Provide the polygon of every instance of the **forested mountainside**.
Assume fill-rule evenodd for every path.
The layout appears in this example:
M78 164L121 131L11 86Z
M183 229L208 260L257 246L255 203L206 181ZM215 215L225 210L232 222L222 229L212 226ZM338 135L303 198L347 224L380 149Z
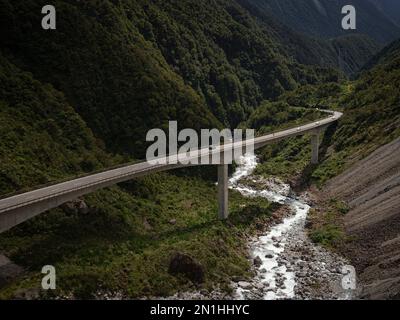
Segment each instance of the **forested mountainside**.
M57 31L51 32L41 30L41 6L48 3L41 1L12 1L0 0L1 27L0 108L1 133L0 152L0 193L4 195L111 166L143 155L145 134L149 128L166 126L168 120L178 120L181 126L195 128L218 127L243 120L263 99L275 97L302 84L339 79L339 72L319 67L305 66L284 55L276 41L269 38L259 25L234 1L217 1L210 6L196 1L75 1L54 1L57 11ZM265 200L244 199L238 193L230 197L231 224L227 225L216 221L215 182L181 174L177 176L166 174L154 175L100 191L39 216L0 236L0 251L25 269L14 282L0 277L1 290L0 297L37 297L37 269L44 264L57 264L58 296L94 298L99 290L123 292L127 297L142 297L146 295L168 295L179 289L189 289L193 285L190 279L172 276L168 271L169 260L177 252L184 252L196 258L204 267L205 287L210 289L216 282L225 287L232 277L244 277L249 271L244 238L256 231L256 226L271 220L274 207ZM221 248L214 243L224 243L224 257L220 257ZM212 24L205 23L202 19L211 19ZM129 154L126 158L117 154ZM197 21L191 17L198 14Z
M329 156L317 171L317 175L321 174L328 178L338 173L334 168L338 166L340 171L349 164L366 156L377 148L394 140L400 133L400 93L398 89L400 85L400 48L398 44L391 45L378 56L377 63L361 74L340 102L340 106L345 112L332 139L332 147L335 153Z
M395 61L399 58L400 50L400 39L395 41L386 47L378 53L366 64L364 66L361 71L367 71L372 69L378 65L389 64L390 64L394 61Z
M362 34L348 34L329 39L323 39L310 34L301 33L299 29L292 29L283 23L281 18L286 15L283 13L275 15L268 10L251 0L237 0L250 14L256 18L259 24L263 27L263 31L281 45L281 50L287 55L291 56L297 61L303 64L310 65L328 66L337 68L349 75L356 73L367 61L381 49L381 45L370 37Z
M382 2L379 0L375 1L363 0L340 0L336 1L326 0L247 0L262 10L270 14L292 28L307 34L325 38L331 38L350 33L341 29L341 22L343 15L340 14L343 6L348 5L354 5L357 11L357 29L353 32L367 35L382 44L387 44L400 36L400 28L387 15L377 8L376 2ZM397 7L397 4L391 4L387 7Z
M40 26L40 16L31 13L39 11L45 1L14 1L2 0L0 4L2 29L2 51L7 58L24 71L32 72L35 77L44 83L49 83L64 94L66 99L82 117L98 138L104 140L109 150L131 153L140 158L143 154L144 132L151 127L165 127L167 119L177 119L182 127L203 127L223 125L234 126L246 118L263 99L274 99L285 91L293 89L301 84L338 79L338 74L331 70L322 71L321 66L338 66L339 61L335 47L294 33L282 25L273 21L254 17L250 11L233 0L215 0L208 2L187 0L183 1L96 1L74 2L58 0L54 3L58 10L58 27L56 32L44 32ZM374 45L367 43L361 50L363 55L345 65L344 71L354 67L354 61L364 61L375 51Z
M85 172L90 172L113 163L110 156L106 155L101 146L83 120L68 103L62 93L56 90L50 85L41 83L33 78L31 74L22 71L8 61L4 56L0 55L0 161L1 165L0 176L0 193L4 194L41 184L62 179L67 176Z
M400 94L398 89L400 85L400 48L398 40L381 51L371 62L358 77L355 81L340 83L330 83L314 86L308 85L282 95L279 100L292 106L311 108L316 107L341 110L345 113L336 127L331 127L325 134L321 154L322 160L318 166L310 171L304 172L308 163L309 137L289 140L278 145L268 147L262 153L263 158L267 161L258 168L259 173L270 175L279 174L289 177L296 175L302 179L310 179L320 185L340 173L351 164L363 158L379 147L394 140L400 133ZM254 120L254 115L250 119ZM309 176L300 176L305 174Z
M243 0L144 0L52 1L57 9L57 31L41 30L41 7L48 2L38 0L0 0L0 195L83 174L144 156L146 131L155 127L165 128L169 120L178 120L180 127L201 128L243 125L268 131L317 117L315 107L345 110L345 115L336 128L331 127L324 137L320 165L309 170L309 138L293 139L267 148L261 152L261 160L269 160L260 165L257 172L264 175L305 174L315 182L322 183L344 170L348 165L399 135L399 49L396 43L374 58L355 81L347 82L341 72L332 68L340 66L345 73L354 73L378 48L367 36L352 35L330 40L315 39L298 33ZM216 221L215 180L180 173L157 174L99 191L37 217L0 236L0 251L25 269L22 275L0 290L0 298L20 297L37 297L38 271L45 264L57 265L58 291L53 295L66 298L95 298L98 294L118 292L129 298L172 294L178 290L191 290L198 285L186 277L174 276L167 271L169 262L176 252L184 252L194 257L204 268L204 282L199 287L212 290L217 282L227 292L230 279L249 276L250 264L246 257L248 236L257 232L259 226L275 220L276 207L263 199L247 199L234 192L230 195L230 223ZM325 238L325 229L317 231L315 239ZM392 35L391 31L384 29L383 34Z
M381 47L374 41L368 36L357 34L341 36L329 40L329 42L333 47L338 56L338 62L339 68L352 77L359 72L364 65L369 62L372 57L380 51Z
M181 125L194 128L218 126L218 122L192 88L185 84L180 77L173 72L160 53L150 44L146 42L138 31L120 11L118 7L107 1L99 3L59 1L54 3L58 10L58 28L56 32L45 32L41 27L41 16L33 13L40 12L44 1L1 1L2 29L2 49L7 57L25 71L32 72L36 78L45 83L49 83L64 93L66 99L83 118L96 135L105 141L109 149L143 156L143 142L148 128L164 126L167 119L177 119Z
M94 298L99 290L124 292L128 297L141 297L148 294L165 295L172 293L178 288L186 288L192 285L190 281L174 277L168 273L168 261L176 251L183 251L196 257L207 269L205 275L208 286L215 282L223 283L233 276L244 276L247 268L242 230L252 231L254 222L269 219L273 208L267 201L244 201L237 195L233 195L231 208L235 223L229 226L216 221L217 203L210 195L216 192L214 182L195 178L181 177L165 174L158 174L96 192L74 203L52 210L29 221L0 236L0 254L4 254L24 268L18 279L8 278L7 270L1 268L0 279L0 298L38 298L37 271L44 263L57 265L58 296L81 298ZM104 146L93 134L60 91L35 79L32 74L22 71L1 55L0 62L0 191L3 197L6 193L24 190L44 183L59 181L72 176L111 166L124 160L120 157L108 154L104 150ZM225 258L218 257L220 249L209 244L219 242L225 242ZM254 219L243 219L251 215Z

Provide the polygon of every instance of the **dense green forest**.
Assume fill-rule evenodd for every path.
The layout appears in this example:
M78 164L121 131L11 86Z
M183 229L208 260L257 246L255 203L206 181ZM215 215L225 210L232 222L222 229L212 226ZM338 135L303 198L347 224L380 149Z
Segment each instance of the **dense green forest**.
M117 160L113 159L102 150L100 142L94 136L83 120L67 102L62 93L56 90L50 85L44 85L33 78L32 74L22 71L8 61L4 56L0 55L0 160L1 164L0 179L0 191L4 194L41 184L62 179L69 175L74 175L85 172L89 172L111 165Z
M50 84L64 93L66 99L82 117L97 137L103 140L109 150L130 154L139 158L143 156L145 131L152 127L165 127L168 119L177 119L182 127L200 128L223 125L233 127L245 119L263 99L275 99L286 90L291 90L302 84L328 80L335 81L340 77L338 73L324 67L336 67L338 63L337 51L333 45L293 33L289 29L265 16L255 18L248 9L231 0L214 0L210 3L189 0L183 1L95 1L73 2L59 0L54 3L58 11L58 29L54 32L44 32L39 25L41 16L33 13L39 12L45 1L13 1L1 0L0 5L3 55L23 70L32 72L39 81ZM354 61L365 61L377 48L368 43Z

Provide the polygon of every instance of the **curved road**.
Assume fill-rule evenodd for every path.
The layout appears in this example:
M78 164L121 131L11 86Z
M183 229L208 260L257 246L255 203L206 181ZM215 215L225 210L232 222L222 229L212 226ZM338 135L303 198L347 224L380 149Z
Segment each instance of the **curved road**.
M164 158L167 164L155 164L144 162L130 165L75 179L65 182L42 188L0 200L0 233L5 231L41 213L94 191L144 175L194 165L176 164L173 160L168 164L168 160L188 158L186 153ZM329 114L329 117L323 119L312 123L260 137L254 138L254 148L258 149L269 144L279 141L286 138L310 133L315 135L330 124L338 120L343 114L339 112L320 110ZM208 158L217 153L221 155L226 151L244 149L246 145L246 141L240 141L242 142L228 143L211 150L207 148L194 151L190 154L189 159L199 159Z

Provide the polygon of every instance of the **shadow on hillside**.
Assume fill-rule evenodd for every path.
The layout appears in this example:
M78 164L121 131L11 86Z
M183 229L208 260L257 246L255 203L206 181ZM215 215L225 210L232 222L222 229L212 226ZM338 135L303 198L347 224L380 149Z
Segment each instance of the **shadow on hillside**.
M308 188L312 183L312 175L316 168L318 168L319 164L313 164L309 163L303 170L297 180L293 188L297 192L301 192ZM333 142L333 137L337 129L338 124L335 122L329 126L326 130L319 148L319 162L323 161L326 157L327 152L329 147Z

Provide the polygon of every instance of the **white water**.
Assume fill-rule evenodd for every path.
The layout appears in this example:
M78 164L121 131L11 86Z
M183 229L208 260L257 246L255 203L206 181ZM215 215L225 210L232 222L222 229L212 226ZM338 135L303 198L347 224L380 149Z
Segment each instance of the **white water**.
M256 279L258 283L264 286L264 294L263 299L269 300L293 298L295 294L294 289L296 284L295 273L287 270L286 265L279 266L277 260L279 255L285 250L286 240L286 234L303 228L310 206L300 200L294 199L289 196L291 187L278 181L272 182L267 189L261 190L256 190L244 185L240 184L240 179L249 176L257 166L257 159L255 155L246 155L239 160L237 169L230 181L230 188L235 189L245 196L251 197L256 196L265 198L272 202L276 202L289 205L292 210L294 215L286 219L281 223L273 227L267 234L256 239L252 245L252 254L254 258L258 256L262 259L262 264L257 273ZM246 299L251 289L246 289L239 287L236 292L238 299ZM284 284L277 287L277 281L278 277Z

